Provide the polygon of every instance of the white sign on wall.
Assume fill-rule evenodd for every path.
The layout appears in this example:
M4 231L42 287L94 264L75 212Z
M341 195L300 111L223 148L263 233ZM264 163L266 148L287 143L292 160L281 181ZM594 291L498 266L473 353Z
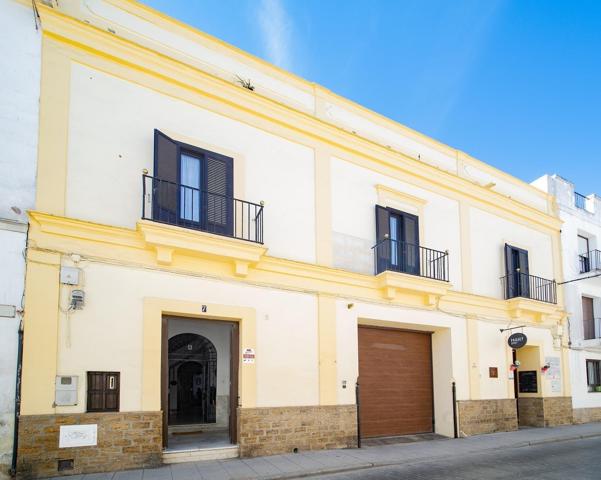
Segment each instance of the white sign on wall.
M255 353L254 349L250 348L247 348L242 351L243 364L254 364L255 362Z
M552 393L561 393L561 370L560 357L549 356L545 358L545 362L549 367L545 374L545 378L550 381L550 388Z
M97 446L97 424L89 424L87 425L68 425L60 427L59 444L59 448L64 448L88 446Z

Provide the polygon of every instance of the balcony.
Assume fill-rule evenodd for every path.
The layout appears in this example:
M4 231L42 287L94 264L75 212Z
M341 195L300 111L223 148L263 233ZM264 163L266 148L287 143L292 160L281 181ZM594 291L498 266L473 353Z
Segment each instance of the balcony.
M449 257L448 252L439 251L405 242L398 241L388 238L386 238L381 241L372 247L374 254L374 263L376 275L386 271L398 272L441 281L449 282Z
M587 197L579 193L575 192L574 191L574 195L575 207L579 209L586 210L588 209L586 207L587 203Z
M164 180L144 174L143 179L142 219L214 234L260 244L263 244L263 203L257 204L241 200L235 198Z
M520 272L516 272L500 278L501 280L505 299L524 298L552 304L557 304L557 289L556 281L543 278Z
M579 255L580 273L586 273L594 271L601 271L601 250L592 250Z

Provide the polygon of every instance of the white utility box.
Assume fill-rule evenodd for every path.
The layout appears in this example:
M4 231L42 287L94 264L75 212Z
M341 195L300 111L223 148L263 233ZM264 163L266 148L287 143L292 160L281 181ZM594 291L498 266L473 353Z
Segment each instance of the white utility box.
M78 376L56 376L55 393L55 406L68 406L77 405L77 398Z

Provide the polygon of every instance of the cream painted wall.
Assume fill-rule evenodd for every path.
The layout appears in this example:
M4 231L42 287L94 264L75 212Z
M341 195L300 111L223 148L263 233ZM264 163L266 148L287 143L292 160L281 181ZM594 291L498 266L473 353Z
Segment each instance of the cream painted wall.
M450 250L450 281L455 289L461 290L461 261L459 215L458 202L414 186L407 182L402 182L355 165L338 158L332 158L332 219L334 266L372 275L374 270L372 246L376 243L375 206L379 203L376 185L382 184L395 190L426 201L420 221L422 234L420 238L420 245L441 251ZM389 206L415 214L419 214L413 206L400 203Z
M121 371L121 410L134 411L141 408L142 326L142 301L144 297L154 297L251 307L257 311L257 406L293 406L318 404L318 385L316 300L314 296L187 276L82 261L83 281L78 287L86 291L86 306L70 315L68 321L65 314L61 315L59 330L58 374L80 376L79 394L80 402L78 406L57 408L56 412L80 412L85 410L85 373L89 370ZM62 309L66 308L69 288L61 287Z
M478 335L476 339L478 344L479 360L477 364L477 368L479 379L480 397L483 399L496 399L507 398L509 385L514 381L509 379L509 348L506 341L507 335L500 332L502 326L481 321L477 321ZM498 378L490 378L489 371L489 367L498 367Z
M236 197L256 203L265 201L264 239L271 255L309 262L315 262L314 155L313 149L286 140L253 127L78 64L72 64L66 214L71 217L107 224L133 228L142 215L142 168L153 173L153 130L157 128L181 140L234 157L235 177Z
M505 242L529 251L529 271L531 275L545 278L551 280L555 279L553 260L552 241L551 236L529 227L509 221L497 216L473 207L470 209L470 215L472 258L472 274L473 293L499 298L503 298L503 293L500 278L505 275L505 259L504 252Z

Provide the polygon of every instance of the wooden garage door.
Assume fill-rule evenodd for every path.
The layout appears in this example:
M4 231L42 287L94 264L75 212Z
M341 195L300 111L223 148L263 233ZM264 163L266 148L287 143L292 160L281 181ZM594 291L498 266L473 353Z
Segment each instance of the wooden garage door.
M360 396L360 421L362 437L392 436L428 432L432 432L433 422L433 400L431 338L430 334L370 327L359 327L359 374Z

